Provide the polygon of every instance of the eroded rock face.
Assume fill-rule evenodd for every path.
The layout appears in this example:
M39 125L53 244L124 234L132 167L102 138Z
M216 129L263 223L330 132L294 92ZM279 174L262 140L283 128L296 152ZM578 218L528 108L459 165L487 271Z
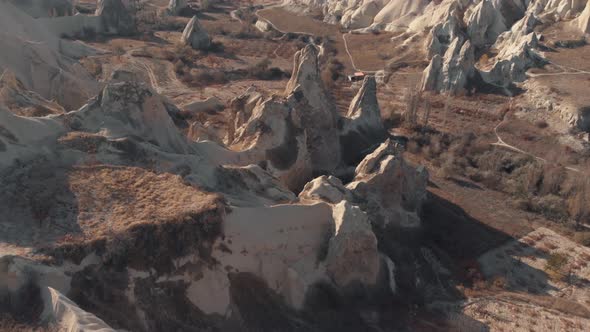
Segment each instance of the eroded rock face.
M170 0L170 1L167 8L169 13L172 15L178 15L188 8L189 8L188 4L186 0Z
M66 112L63 107L57 103L48 100L36 93L27 89L21 81L11 72L6 70L0 80L0 100L13 112L18 115L29 116L44 116L52 114L61 114Z
M169 152L183 153L189 150L186 140L182 137L169 116L162 98L144 84L136 82L116 82L108 84L97 98L77 112L66 115L73 130L82 130L96 133L106 129L106 136L112 139L124 137L137 137L162 149Z
M316 46L308 45L303 49L296 53L294 60L294 69L290 80L287 85L286 92L288 102L294 111L293 119L296 126L305 130L307 134L307 145L310 153L313 169L319 172L324 171L332 171L337 167L341 159L340 153L337 115L335 105L331 100L324 87L320 76L319 59L319 52Z
M11 0L10 2L27 14L35 18L50 17L54 17L69 16L74 15L75 9L71 1L72 0L30 0L26 1L18 0Z
M4 32L0 37L0 64L1 72L11 73L22 83L25 88L38 94L47 100L54 100L66 109L77 109L86 102L88 98L98 92L98 84L90 76L84 68L73 60L83 56L93 54L89 48L79 43L75 43L61 39L43 24L43 19L34 19L6 1L1 1L0 6L0 31ZM40 41L32 44L28 41Z
M182 35L181 40L182 43L191 47L198 50L205 50L209 48L211 44L211 39L208 34L199 22L197 16L193 16L185 28Z
M587 4L585 8L578 18L576 18L573 22L574 26L578 28L582 33L586 34L590 34L590 5ZM579 4L576 8L580 8ZM580 3L583 1L579 1Z
M348 200L349 202L352 198L351 192L344 186L339 178L332 176L321 176L307 183L302 191L299 195L299 198L304 201L324 201L333 204L339 203L343 200Z
M353 205L346 201L342 201L333 208L333 216L335 224L335 231L334 235L329 242L328 252L325 260L327 273L337 285L344 288L352 286L356 283L369 286L376 284L380 268L380 262L379 253L377 247L377 239L373 232L367 215L358 207Z
M269 99L253 109L250 119L236 131L236 137L231 146L239 150L254 162L266 162L265 168L272 174L280 179L290 188L294 190L300 189L311 178L312 166L307 141L308 137L305 131L297 126L293 117L294 110L282 100Z
M474 65L475 61L474 50L469 40L465 41L460 37L456 37L449 46L444 56L436 55L433 57L429 65L424 71L421 84L422 90L455 93L465 90L468 82L474 75L475 70Z
M504 18L500 12L493 5L491 1L481 1L476 7L467 21L467 33L473 46L476 47L481 47L493 44L501 33L507 30L504 22Z
M97 4L95 15L101 17L103 28L103 33L125 35L133 35L136 31L135 23L133 18L126 7L121 0L99 0Z
M377 98L377 87L375 77L369 76L364 79L362 86L352 101L343 123L340 140L343 162L349 164L354 163L366 155L370 148L382 142L386 136L386 132L381 118L381 114Z
M426 188L428 179L428 174L425 168L421 166L415 169L407 165L401 155L401 150L392 140L387 140L357 166L354 181L347 186L356 197L362 197L364 202L360 206L371 218L372 223L380 227L386 227L390 226L412 228L419 227L421 223L419 216L422 204L426 198L427 194Z

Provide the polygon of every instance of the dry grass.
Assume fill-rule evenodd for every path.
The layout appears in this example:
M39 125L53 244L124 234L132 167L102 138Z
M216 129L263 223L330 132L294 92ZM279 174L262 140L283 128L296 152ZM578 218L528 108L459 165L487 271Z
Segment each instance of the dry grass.
M163 222L173 220L182 220L218 204L218 196L205 193L185 184L180 176L168 174L157 174L138 168L128 167L124 168L104 166L91 166L89 167L78 167L69 172L68 179L70 189L75 195L79 212L78 217L78 224L86 237L94 238L122 231L135 224Z

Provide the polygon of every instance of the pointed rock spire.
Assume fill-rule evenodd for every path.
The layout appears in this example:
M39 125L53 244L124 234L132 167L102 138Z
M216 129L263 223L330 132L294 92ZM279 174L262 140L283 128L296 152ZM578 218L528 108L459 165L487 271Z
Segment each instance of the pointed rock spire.
M207 32L201 25L197 17L198 16L193 16L185 28L182 35L181 40L183 44L191 46L194 49L204 50L209 48L211 44L211 39Z
M380 110L377 98L377 88L376 81L374 76L366 76L360 89L352 101L346 116L340 140L343 160L346 164L351 164L359 161L367 150L383 141L386 135L381 117Z

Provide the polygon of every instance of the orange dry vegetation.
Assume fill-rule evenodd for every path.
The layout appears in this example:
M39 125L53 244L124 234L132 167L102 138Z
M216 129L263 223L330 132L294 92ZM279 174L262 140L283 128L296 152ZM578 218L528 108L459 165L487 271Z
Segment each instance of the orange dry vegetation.
M184 183L181 177L170 174L156 174L140 168L130 167L100 166L88 166L74 168L68 175L70 189L75 196L78 206L78 224L85 236L93 238L119 232L138 224L190 220L202 212L217 208L221 202L218 195L206 193Z

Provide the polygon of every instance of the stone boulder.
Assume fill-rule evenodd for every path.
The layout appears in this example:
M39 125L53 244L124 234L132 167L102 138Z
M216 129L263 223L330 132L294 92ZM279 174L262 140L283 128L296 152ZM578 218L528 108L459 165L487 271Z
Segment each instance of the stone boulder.
M135 21L128 9L121 0L98 0L97 7L95 15L101 18L102 26L102 33L108 34L129 35L136 33L136 28Z
M197 50L205 50L209 48L211 44L211 39L209 35L201 25L197 17L198 16L193 16L185 28L181 37L181 42Z
M364 79L360 89L352 101L343 123L340 140L342 159L344 163L352 164L362 159L368 150L382 142L387 134L382 122L380 109L377 98L377 87L375 77L369 76Z
M343 288L360 285L367 286L374 286L378 281L380 266L380 256L377 245L377 239L373 231L367 215L358 207L346 201L343 201L333 207L333 216L335 227L334 236L329 240L328 251L325 261L327 274L329 275L336 285Z
M419 216L422 205L427 196L426 188L428 180L428 173L422 165L417 168L407 165L402 155L401 148L389 139L371 153L356 167L354 180L347 186L359 200L360 206L370 217L373 224L379 227L387 227L391 226L407 228L415 228L421 225Z

